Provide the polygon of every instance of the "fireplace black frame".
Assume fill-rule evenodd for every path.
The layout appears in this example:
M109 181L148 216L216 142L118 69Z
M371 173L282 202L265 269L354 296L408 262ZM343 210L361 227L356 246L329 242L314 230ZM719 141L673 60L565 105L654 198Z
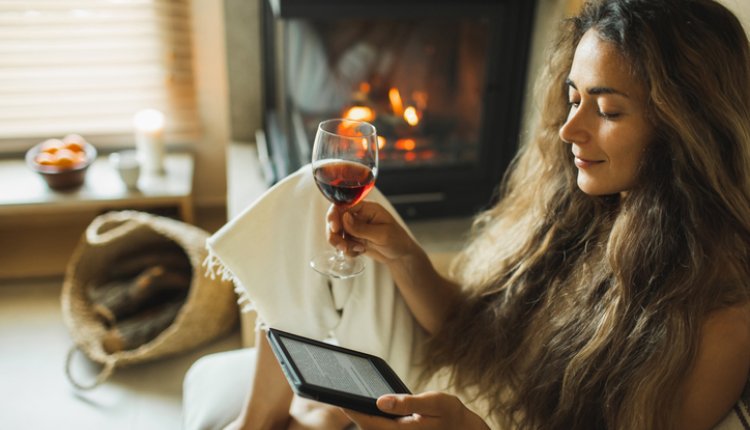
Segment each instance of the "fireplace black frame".
M261 0L263 104L263 130L258 135L258 147L263 159L267 160L264 167L269 184L278 181L307 162L311 144L293 121L282 120L281 115L291 116L288 103L277 100L277 86L280 79L277 66L277 34L279 22L291 18L325 19L360 18L364 17L391 19L426 17L480 17L489 20L490 37L480 133L480 152L477 165L434 168L422 167L388 170L381 166L377 186L391 201L402 216L408 219L470 215L488 205L507 167L515 155L519 138L536 0Z

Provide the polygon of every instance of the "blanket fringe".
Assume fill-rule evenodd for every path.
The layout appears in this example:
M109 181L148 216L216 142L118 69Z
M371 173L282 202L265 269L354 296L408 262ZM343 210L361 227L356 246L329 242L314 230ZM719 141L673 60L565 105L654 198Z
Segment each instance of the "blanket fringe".
M231 281L234 286L234 290L238 298L237 301L241 312L245 313L250 312L255 310L254 302L250 299L246 289L235 275L225 266L208 245L206 247L208 254L202 264L208 277L212 279L220 278L223 281Z

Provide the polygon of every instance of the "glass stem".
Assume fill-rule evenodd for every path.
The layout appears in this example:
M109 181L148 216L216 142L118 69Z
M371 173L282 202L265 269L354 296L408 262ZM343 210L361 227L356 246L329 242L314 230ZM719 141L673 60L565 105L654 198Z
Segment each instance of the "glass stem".
M338 248L336 248L337 256L337 260L338 260L342 261L347 259L347 258L344 251ZM346 240L346 233L344 229L342 223L341 234L342 239Z

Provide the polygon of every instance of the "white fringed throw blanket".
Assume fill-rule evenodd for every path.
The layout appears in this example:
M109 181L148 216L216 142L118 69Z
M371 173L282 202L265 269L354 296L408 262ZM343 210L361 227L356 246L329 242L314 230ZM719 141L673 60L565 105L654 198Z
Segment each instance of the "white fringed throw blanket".
M349 280L330 280L310 268L309 261L313 256L327 249L325 215L329 205L312 180L312 170L309 164L275 185L254 203L209 238L207 245L209 252L206 265L210 273L233 281L245 309L255 309L261 322L269 326L317 339L335 338L340 345L378 355L385 359L408 384L414 383L413 358L423 333L410 314L386 267L367 259L364 273ZM373 189L368 198L396 212L377 189Z

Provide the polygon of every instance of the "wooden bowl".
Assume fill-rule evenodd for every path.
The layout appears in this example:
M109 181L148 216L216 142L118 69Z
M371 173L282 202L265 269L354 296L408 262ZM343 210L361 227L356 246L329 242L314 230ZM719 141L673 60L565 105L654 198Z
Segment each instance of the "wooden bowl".
M95 147L86 141L83 147L83 159L69 166L48 165L40 164L37 160L47 140L36 145L28 150L25 157L26 163L30 169L38 173L52 190L70 190L81 186L85 181L85 176L88 168L97 157L97 151Z

